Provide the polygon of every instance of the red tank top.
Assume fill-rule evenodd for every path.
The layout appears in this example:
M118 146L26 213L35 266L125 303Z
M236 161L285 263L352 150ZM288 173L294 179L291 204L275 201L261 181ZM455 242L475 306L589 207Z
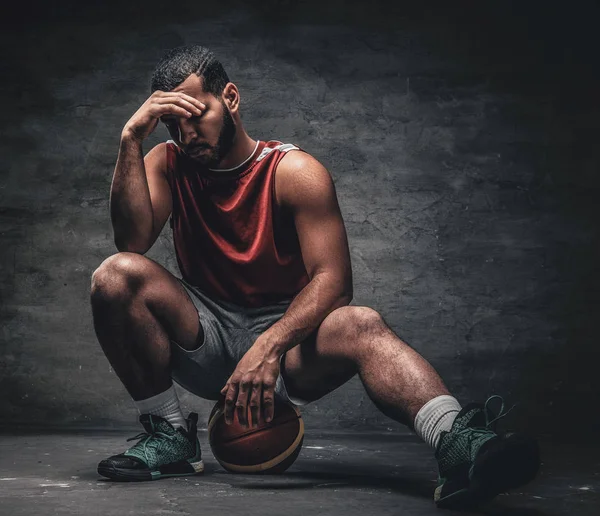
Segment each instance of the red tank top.
M167 143L167 177L172 193L173 208L170 221L177 260L183 279L215 299L220 299L242 306L253 307L262 306L293 298L309 281L302 258L298 239L292 217L279 211L275 198L275 169L285 153L291 150L303 150L296 146L276 141L261 141L248 161L234 169L213 171L193 161L173 141Z

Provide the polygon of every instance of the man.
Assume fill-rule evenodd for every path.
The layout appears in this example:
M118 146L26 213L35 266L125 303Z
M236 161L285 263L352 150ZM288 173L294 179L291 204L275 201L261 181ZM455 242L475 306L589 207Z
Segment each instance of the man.
M358 374L375 405L386 415L409 426L435 450L440 472L434 500L442 507L458 507L488 500L506 489L522 485L534 477L540 464L536 442L518 434L499 435L493 431L490 404L461 407L429 363L392 332L375 309L348 305L352 299L352 274L346 234L331 176L320 162L293 144L252 139L242 127L239 91L209 49L196 46L173 49L158 64L152 79L152 94L124 126L110 194L110 211L118 253L105 260L92 276L91 298L95 330L105 354L137 406L145 432L131 449L100 462L98 473L116 480L143 480L203 472L203 465L196 430L197 414L183 418L171 379L199 396L212 400L224 396L226 421L231 423L234 413L243 425L272 420L275 395L299 405L317 400ZM145 256L169 217L181 280ZM157 145L144 157L141 144L162 121L173 139Z

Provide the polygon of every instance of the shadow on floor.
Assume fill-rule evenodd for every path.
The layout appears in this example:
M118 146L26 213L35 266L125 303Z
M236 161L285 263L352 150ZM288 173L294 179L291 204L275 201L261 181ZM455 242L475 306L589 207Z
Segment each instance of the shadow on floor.
M249 480L246 474L243 481L235 484L236 488L251 490L279 490L284 491L320 488L329 488L337 490L345 488L357 489L369 489L389 491L406 496L422 499L431 500L435 487L435 482L414 475L404 474L383 475L379 474L350 474L329 469L325 471L294 471L275 476L267 475L256 476L257 481ZM495 500L483 507L461 512L465 514L496 516L548 516L550 513L531 508L521 507L512 507ZM224 474L234 478L237 476L225 473L214 464L214 472L209 468L207 472L217 478ZM354 469L349 467L344 469Z

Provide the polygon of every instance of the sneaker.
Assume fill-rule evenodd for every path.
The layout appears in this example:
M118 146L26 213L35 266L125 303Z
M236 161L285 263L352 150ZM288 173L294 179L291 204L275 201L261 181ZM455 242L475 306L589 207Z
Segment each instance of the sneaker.
M500 434L495 431L495 422L509 413L504 411L504 400L499 396L491 396L484 405L478 404L471 404L463 408L454 421L450 431L442 433L435 455L439 466L439 477L434 499L438 507L449 508L467 508L487 502L502 492L521 486L533 480L539 468L540 462L539 448L536 440L522 434L512 433ZM500 399L502 403L499 411L495 418L489 406L493 399Z
M187 420L187 430L182 428L175 429L168 421L159 416L147 414L142 414L139 419L145 431L127 441L138 440L136 444L123 453L115 455L101 461L98 466L97 470L99 474L110 479L120 481L136 481L155 480L167 477L193 475L202 473L204 469L199 441L197 435L197 421L199 416L195 413L191 413Z

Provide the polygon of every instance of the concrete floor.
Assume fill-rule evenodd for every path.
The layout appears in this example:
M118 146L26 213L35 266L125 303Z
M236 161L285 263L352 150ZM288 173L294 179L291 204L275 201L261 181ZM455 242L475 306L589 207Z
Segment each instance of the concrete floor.
M101 479L95 471L98 460L124 449L129 432L14 435L0 435L0 514L13 516L47 514L121 515L130 514L160 515L177 514L229 515L234 511L242 511L246 516L273 514L290 516L307 514L355 516L405 514L459 514L436 509L432 501L436 472L435 460L427 447L412 436L385 433L312 433L306 436L303 449L297 461L283 476L232 475L225 472L212 457L204 431L200 433L206 469L203 476L138 483L116 483ZM576 454L570 447L545 445L543 449L544 464L539 476L533 483L511 494L502 495L475 514L540 516L567 514L581 516L596 514L600 505L599 491L600 455L598 451L580 450Z

